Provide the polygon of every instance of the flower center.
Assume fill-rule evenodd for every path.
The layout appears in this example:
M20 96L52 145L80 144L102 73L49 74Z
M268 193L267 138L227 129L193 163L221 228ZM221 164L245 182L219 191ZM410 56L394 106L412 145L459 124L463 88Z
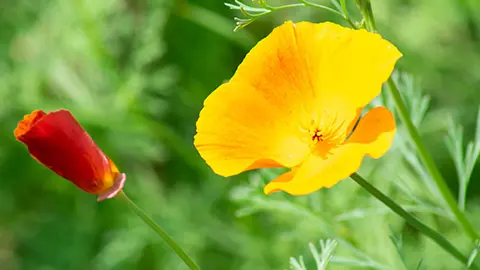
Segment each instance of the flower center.
M324 142L323 137L323 135L321 131L317 128L313 130L310 133L311 139L314 144L318 143L320 141Z
M325 113L320 117L312 117L310 121L301 126L300 130L302 131L302 141L308 144L313 154L315 154L326 157L332 148L337 146L342 143L345 139L345 130L344 121L338 121L338 118L327 113Z

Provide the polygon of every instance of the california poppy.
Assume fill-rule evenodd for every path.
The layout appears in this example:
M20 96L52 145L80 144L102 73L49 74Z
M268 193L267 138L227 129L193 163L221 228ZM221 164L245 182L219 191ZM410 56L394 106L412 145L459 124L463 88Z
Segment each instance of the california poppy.
M308 194L323 187L331 187L357 170L366 154L377 159L389 150L395 131L395 121L391 112L384 107L376 107L361 117L361 112L368 103L380 93L382 84L387 80L401 54L393 45L376 34L361 30L353 30L331 23L316 24L307 22L296 23L286 22L257 44L247 55L229 82L220 86L206 99L198 120L194 144L202 157L217 174L227 177L249 170L260 168L283 167L291 169L266 185L265 194L282 190L294 195Z
M98 201L113 197L122 189L126 179L125 174L119 172L116 166L98 147L89 135L75 119L69 111L65 110L60 110L52 112L48 114L40 110L35 110L31 114L27 115L19 123L14 132L15 137L20 141L26 145L30 153L36 160L50 169L62 177L70 181L81 189L89 193L99 195Z

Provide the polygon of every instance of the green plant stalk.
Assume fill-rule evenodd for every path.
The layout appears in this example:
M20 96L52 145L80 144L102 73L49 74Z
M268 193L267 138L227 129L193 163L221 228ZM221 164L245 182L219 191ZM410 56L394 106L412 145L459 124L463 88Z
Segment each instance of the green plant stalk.
M375 21L373 15L373 11L372 9L370 0L357 0L355 1L361 12L364 19L364 25L367 30L371 32L376 32L376 26Z
M408 111L402 98L398 88L392 79L390 77L387 82L388 87L396 105L396 108L402 121L406 127L416 147L421 159L436 185L440 193L453 214L472 241L479 239L479 235L463 213L458 207L456 201L441 174L436 166L432 157L423 143L419 133L409 116Z
M411 225L416 228L426 236L430 238L445 250L465 265L468 265L469 261L469 258L465 256L457 249L446 239L441 235L437 232L421 222L406 211L400 206L387 196L370 184L362 177L356 173L353 173L350 177L372 195L379 200L397 214L402 217L405 221ZM471 265L471 269L480 269L475 265Z
M354 28L356 28L356 26L355 24L350 17L346 3L346 0L340 0L340 4L345 20Z
M437 167L432 157L424 144L418 131L411 119L405 104L398 89L398 88L392 78L390 77L387 82L389 90L394 100L397 111L402 121L406 127L423 163L436 185L441 195L458 222L470 238L474 242L480 238L473 226L462 211L459 210L455 199L448 187L445 181ZM369 17L364 19L367 23L367 30L374 32L377 31L372 9L371 5L369 0L361 0L358 6L363 9L369 9L367 10L362 10L362 15Z
M336 10L323 5L318 4L310 2L306 0L298 0L298 2L303 3L304 6L307 6L322 9L329 11L340 16L344 19L353 27L355 27L355 25L348 15L348 13L346 13L342 14L342 13ZM344 12L343 10L342 12Z
M301 4L302 2L304 6L308 6L325 10L329 11L340 16L345 19L345 16L341 13L336 10L323 5L318 4L310 2L306 0L298 0Z
M185 253L182 249L166 232L163 228L159 225L143 210L138 206L121 190L116 197L121 200L127 204L142 220L151 228L168 244L170 248L176 252L176 253L184 262L191 270L200 270L199 266Z

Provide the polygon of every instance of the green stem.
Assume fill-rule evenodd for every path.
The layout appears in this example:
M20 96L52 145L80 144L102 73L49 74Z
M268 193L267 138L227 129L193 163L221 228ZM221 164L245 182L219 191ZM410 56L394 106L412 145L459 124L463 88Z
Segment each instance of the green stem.
M344 18L344 15L336 10L329 7L323 5L310 2L306 0L298 0L301 4L302 2L304 6L308 6L312 7L326 10L336 14Z
M324 5L314 3L307 0L296 0L300 3L295 4L283 5L284 6L275 7L267 5L267 7L265 7L271 11L276 11L289 8L306 6L304 7L311 7L325 10L333 13L341 17L347 21L352 27L355 27L354 23L351 20L348 15L349 14L343 14L340 12L334 9Z
M469 259L453 246L450 242L437 232L421 222L406 211L400 206L387 196L370 184L362 177L356 173L353 173L350 177L372 195L383 203L388 207L394 212L406 220L406 222L416 228L426 236L434 241L446 251L452 255L458 260L461 261L464 265L468 265ZM474 264L470 267L473 269L478 269Z
M375 21L373 15L373 9L372 9L370 0L356 0L357 5L359 8L365 21L365 27L368 31L372 32L376 32L377 31Z
M354 22L351 20L346 3L346 0L340 0L340 4L342 11L344 15L345 20L354 28L357 28Z
M480 238L473 226L462 211L459 210L455 199L435 163L432 157L424 144L418 131L411 119L405 104L402 98L399 90L392 78L389 78L387 82L389 90L394 100L397 112L399 113L400 118L406 127L423 163L436 185L441 195L458 222L473 242ZM377 31L370 0L357 0L357 4L362 10L362 14L366 16L365 20L367 23L367 30L374 32Z
M121 190L116 197L125 202L140 218L161 237L177 254L191 270L200 270L199 266L185 253L182 249L166 232L163 228L159 225L143 210L138 206Z
M458 222L473 241L479 239L479 235L468 220L463 212L459 210L456 201L437 167L432 157L422 141L421 136L410 118L408 111L398 88L392 78L389 78L387 82L388 88L395 102L397 111L409 134L418 151L420 158L437 186L440 193Z

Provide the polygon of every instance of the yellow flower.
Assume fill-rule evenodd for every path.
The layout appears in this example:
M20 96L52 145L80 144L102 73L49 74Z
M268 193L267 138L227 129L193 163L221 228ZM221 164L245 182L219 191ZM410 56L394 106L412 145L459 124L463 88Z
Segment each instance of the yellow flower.
M391 112L384 107L376 107L365 114L356 125L363 108L380 93L382 84L387 80L401 54L394 46L378 35L361 30L353 30L330 23L315 24L307 22L294 23L286 22L257 44L246 57L230 81L220 86L206 99L197 123L197 132L194 143L201 156L217 174L227 177L252 169L277 167L285 167L291 169L268 184L264 190L267 194L281 190L296 195L311 193L323 187L331 187L357 170L364 156L380 157L390 148L395 132L395 121Z

